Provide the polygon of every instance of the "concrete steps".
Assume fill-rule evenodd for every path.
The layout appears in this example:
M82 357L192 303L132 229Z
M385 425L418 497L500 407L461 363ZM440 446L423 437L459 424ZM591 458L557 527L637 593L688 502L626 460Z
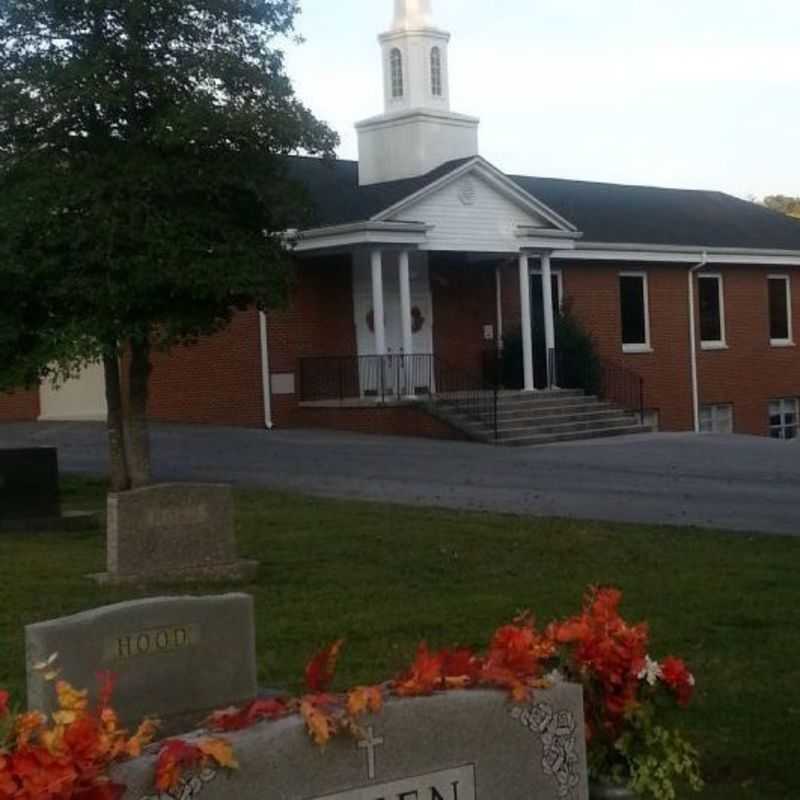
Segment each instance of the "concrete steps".
M495 441L491 412L484 405L467 397L438 398L432 410L450 424L477 441L512 447L534 446L561 442L576 441L651 432L651 428L640 423L639 416L576 390L547 392L532 394L502 392L498 399L497 424L497 440Z

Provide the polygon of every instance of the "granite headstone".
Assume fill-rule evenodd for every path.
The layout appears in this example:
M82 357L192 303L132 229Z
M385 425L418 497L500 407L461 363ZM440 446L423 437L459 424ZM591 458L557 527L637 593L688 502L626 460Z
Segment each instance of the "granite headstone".
M57 449L47 447L15 449L0 449L0 521L6 528L14 524L28 527L38 521L58 519L61 514Z
M52 447L32 447L28 448L0 448L0 530L15 531L83 530L98 527L100 520L98 514L79 512L62 513L60 498L58 456L57 449Z
M54 687L33 667L57 652L62 678L96 698L99 672L109 672L117 676L113 704L125 723L133 726L149 715L163 719L166 731L189 730L201 723L208 712L251 700L257 693L253 598L242 593L215 596L150 598L117 604L26 627L28 707L47 713L55 709Z
M455 692L426 698L391 701L381 713L364 720L366 737L360 741L342 736L322 750L311 742L301 720L294 718L265 724L228 736L241 768L229 775L211 769L188 775L171 795L159 794L153 790L154 755L150 754L114 769L113 778L128 788L123 800L170 800L293 800L519 800L588 800L582 692L579 686L563 684L537 692L526 706L511 705L504 693L483 691Z
M224 485L188 484L165 484L109 495L107 509L107 573L94 577L100 582L134 582L160 580L231 580L251 578L257 570L257 562L238 559L234 528L234 507L231 487Z

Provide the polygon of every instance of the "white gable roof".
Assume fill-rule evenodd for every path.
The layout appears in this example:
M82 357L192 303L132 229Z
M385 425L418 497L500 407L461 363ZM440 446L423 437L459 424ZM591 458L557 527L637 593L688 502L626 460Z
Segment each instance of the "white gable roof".
M425 249L438 250L480 252L517 252L526 237L574 238L578 235L574 226L529 194L483 159L478 157L375 216L372 221L415 222L429 226Z

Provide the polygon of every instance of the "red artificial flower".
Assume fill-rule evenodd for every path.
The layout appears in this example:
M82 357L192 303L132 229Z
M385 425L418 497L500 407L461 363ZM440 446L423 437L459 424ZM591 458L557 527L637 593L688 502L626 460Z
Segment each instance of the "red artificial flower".
M340 652L343 645L343 640L339 640L316 655L309 663L306 668L306 688L309 693L320 694L327 692L333 680Z
M683 706L687 706L691 701L694 691L695 680L686 665L682 660L674 657L667 657L661 664L663 681L675 693L678 703Z
M0 717L6 716L9 712L9 704L10 696L8 692L0 690Z

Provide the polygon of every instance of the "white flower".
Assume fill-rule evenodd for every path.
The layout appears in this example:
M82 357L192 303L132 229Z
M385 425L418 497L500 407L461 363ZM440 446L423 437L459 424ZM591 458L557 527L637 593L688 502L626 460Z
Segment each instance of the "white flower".
M551 672L545 676L545 680L552 684L557 685L565 682L565 677L560 670L555 669Z
M648 656L647 655L645 668L639 673L638 678L639 680L646 681L651 687L656 685L659 680L663 677L663 672L659 663Z

